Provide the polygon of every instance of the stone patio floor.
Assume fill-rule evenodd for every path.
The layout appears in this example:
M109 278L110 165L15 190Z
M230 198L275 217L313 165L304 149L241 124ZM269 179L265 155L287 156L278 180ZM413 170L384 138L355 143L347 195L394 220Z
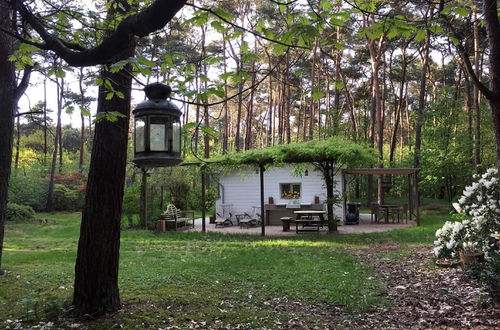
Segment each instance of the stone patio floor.
M356 225L342 225L338 227L338 232L341 234L366 233L377 232L382 232L391 230L411 227L416 225L416 221L410 221L407 223L401 222L403 223L370 223L370 214L360 214L360 224ZM218 232L232 234L253 234L260 235L262 230L260 225L256 227L245 228L241 228L237 225L222 227L215 227L215 224L210 224L207 217L206 224L206 232ZM292 224L289 232L283 232L283 229L281 225L269 225L265 227L265 236L288 236L308 234L310 233L296 233L294 224ZM182 231L202 231L202 223L201 218L195 220L195 228ZM324 228L320 228L319 234L324 234L326 234L327 230L326 225ZM312 231L311 234L318 234L316 231Z

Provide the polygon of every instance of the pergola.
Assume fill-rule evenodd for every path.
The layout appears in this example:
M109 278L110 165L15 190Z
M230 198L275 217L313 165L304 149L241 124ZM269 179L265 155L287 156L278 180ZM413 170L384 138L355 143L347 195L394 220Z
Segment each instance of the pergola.
M377 176L386 175L407 175L408 179L408 203L410 220L414 215L417 225L420 225L419 198L417 174L420 170L420 168L359 168L355 169L346 169L342 171L343 181L342 189L343 195L346 196L346 175L379 175ZM344 196L344 210L346 207L347 200Z
M338 138L331 138L324 140L312 140L304 142L278 145L261 149L254 149L239 153L225 155L206 161L203 167L212 165L219 167L223 166L236 167L243 165L248 165L258 167L260 176L260 200L261 216L262 220L261 225L261 234L265 237L265 223L266 225L264 198L264 172L267 167L288 164L310 163L314 165L317 169L321 171L325 182L327 193L327 199L331 199L333 194L333 179L335 175L342 167L361 166L370 163L373 159L372 149L367 148L349 141L345 141ZM327 201L327 218L332 221L333 209L333 204ZM205 228L205 210L202 210L203 224L203 228ZM204 186L202 183L202 196L204 196Z

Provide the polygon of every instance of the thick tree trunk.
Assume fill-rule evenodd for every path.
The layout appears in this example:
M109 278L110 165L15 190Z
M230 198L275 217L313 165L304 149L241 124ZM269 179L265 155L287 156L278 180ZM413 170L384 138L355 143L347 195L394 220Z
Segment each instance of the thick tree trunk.
M483 7L486 23L486 28L490 47L489 60L490 66L489 70L491 95L487 95L491 110L495 130L497 161L497 166L500 174L500 24L498 16L497 0L483 0Z
M16 76L14 63L8 59L14 50L14 40L5 33L0 32L0 275L3 275L2 264L4 233L8 195L8 186L10 177L12 160L12 149L14 125L14 115L16 111L19 98L24 92L28 86L31 68L25 70L24 75L18 87L16 85ZM0 0L0 28L10 32L13 25L11 20L14 15L10 6L10 1L4 0Z
M114 97L110 100L106 100L107 90L100 85L97 112L101 113L118 111L125 116L113 122L108 120L102 120L96 123L85 201L83 212L75 271L75 279L73 303L77 311L82 314L99 315L108 312L117 310L120 306L120 301L118 285L118 270L120 239L120 226L126 163L130 110L131 76L126 73L130 68L126 68L121 72L116 73L102 72L103 77L114 84L114 90L123 92L124 98ZM133 56L134 47L130 46L128 56Z
M6 208L8 192L8 186L11 168L14 118L14 113L16 109L16 103L12 96L15 92L16 86L16 81L14 63L8 60L12 52L12 48L13 40L4 33L0 33L0 165L0 261L0 274L4 274L1 269L2 263L2 256L4 236L4 229L6 218ZM9 9L9 1L5 0L0 0L0 25L4 28L10 28Z

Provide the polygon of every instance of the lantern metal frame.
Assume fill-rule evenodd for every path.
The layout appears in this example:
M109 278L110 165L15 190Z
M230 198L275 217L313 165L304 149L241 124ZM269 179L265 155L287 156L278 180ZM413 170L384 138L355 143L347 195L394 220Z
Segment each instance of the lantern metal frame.
M180 110L169 98L171 91L170 87L161 83L154 83L146 86L144 90L148 99L138 104L133 111L134 119L134 157L132 161L140 168L161 167L174 166L182 162L181 152L182 130L180 118L182 114Z

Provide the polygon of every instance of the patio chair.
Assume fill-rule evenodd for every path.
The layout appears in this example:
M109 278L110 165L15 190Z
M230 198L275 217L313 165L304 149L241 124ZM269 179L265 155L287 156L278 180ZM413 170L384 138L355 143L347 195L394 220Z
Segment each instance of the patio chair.
M250 216L248 213L244 212L243 217L244 218L240 218L239 222L240 228L246 227L247 229L251 226L257 226L260 222L260 220L255 217ZM255 214L258 216L261 216L257 214Z
M403 216L404 214L405 223L408 223L408 204L405 204L398 206L397 212L397 216L398 224L400 221L400 216Z
M373 203L370 205L371 213L371 223L375 222L379 222L379 216L384 216L385 214L383 210L380 207L378 203Z
M224 217L222 216L218 213L216 213L216 218L214 222L215 223L215 227L220 227L233 226L233 223L231 219L232 215L229 211L229 217Z

